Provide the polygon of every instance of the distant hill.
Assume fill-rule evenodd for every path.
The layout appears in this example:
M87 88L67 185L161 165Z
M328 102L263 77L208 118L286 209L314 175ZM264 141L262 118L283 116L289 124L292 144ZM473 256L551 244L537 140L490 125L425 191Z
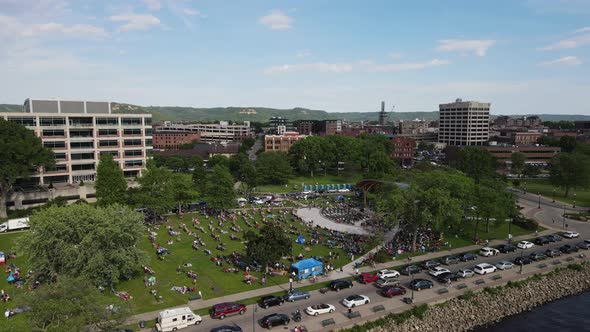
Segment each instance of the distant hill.
M290 121L301 120L312 120L343 119L349 121L378 121L378 112L328 112L321 110L312 110L304 108L282 109L259 107L228 107L202 108L167 106L140 106L128 104L113 103L112 108L115 113L149 113L153 115L154 122L169 120L174 121L204 121L211 122L223 120L240 122L244 121L267 122L273 116L287 117ZM410 120L417 119L434 120L438 119L438 111L430 112L394 112L389 115L389 120ZM585 115L540 114L542 121L555 121L566 120L570 121L581 120L590 120L590 115ZM22 105L0 104L0 112L22 112ZM517 118L523 115L510 115Z

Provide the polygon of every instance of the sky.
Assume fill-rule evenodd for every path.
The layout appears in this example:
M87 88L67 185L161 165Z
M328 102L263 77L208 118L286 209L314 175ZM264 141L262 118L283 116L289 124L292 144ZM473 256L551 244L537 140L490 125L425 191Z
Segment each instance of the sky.
M80 100L104 100L143 105L204 107L251 106L285 108L302 107L333 112L378 111L383 99L387 111L436 111L440 103L452 102L457 98L492 103L491 114L590 114L590 0L411 0L352 0L234 1L212 0L0 0L0 103L22 104L26 97Z

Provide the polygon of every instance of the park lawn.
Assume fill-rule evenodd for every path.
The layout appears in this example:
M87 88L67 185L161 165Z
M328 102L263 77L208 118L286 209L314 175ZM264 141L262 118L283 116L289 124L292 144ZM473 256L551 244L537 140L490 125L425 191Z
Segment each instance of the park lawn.
M521 181L519 189L524 189L525 183L527 192L534 194L540 193L542 195L549 198L553 198L553 190L555 190L555 199L569 204L573 204L574 196L574 192L576 195L576 204L586 207L590 207L590 189L573 188L571 189L568 197L564 197L565 191L563 188L552 185L548 179L529 179Z
M333 185L342 184L354 184L363 178L362 174L358 172L342 172L340 175L327 173L327 176L320 172L317 172L314 177L308 176L297 176L290 179L288 185L262 185L255 188L255 192L261 192L266 193L270 192L275 193L302 192L302 184L306 185L312 185L319 184L317 185L335 184Z
M17 306L16 301L19 295L24 293L27 289L18 289L13 285L9 285L6 279L9 273L3 273L0 282L0 288L6 291L11 296L12 300L8 302L0 302L0 311L3 315L7 308L13 309ZM22 232L16 232L14 233L8 233L0 234L0 250L7 254L12 251L18 238L24 233ZM7 330L20 331L26 331L30 330L24 316L20 314L10 318L7 323ZM27 258L17 253L17 257L14 259L10 259L7 261L7 265L12 263L21 269L21 274L27 274L26 264ZM0 326L0 330L3 330L2 325L6 323L4 321ZM2 266L2 272L6 267L8 266Z

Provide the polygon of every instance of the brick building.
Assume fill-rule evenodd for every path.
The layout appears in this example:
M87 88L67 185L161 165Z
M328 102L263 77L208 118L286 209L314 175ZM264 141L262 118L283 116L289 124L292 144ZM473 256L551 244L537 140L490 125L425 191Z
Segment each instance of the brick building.
M182 145L191 143L196 140L199 141L201 138L200 133L196 132L179 132L166 131L162 132L153 132L153 147L156 149L169 149L176 150Z
M396 136L392 138L393 146L394 144L394 149L392 157L400 160L400 166L412 167L413 163L415 145L415 141L412 137Z
M287 132L282 135L266 135L264 139L265 145L265 151L271 151L288 152L292 145L299 140L308 137L305 135L301 135L296 132Z

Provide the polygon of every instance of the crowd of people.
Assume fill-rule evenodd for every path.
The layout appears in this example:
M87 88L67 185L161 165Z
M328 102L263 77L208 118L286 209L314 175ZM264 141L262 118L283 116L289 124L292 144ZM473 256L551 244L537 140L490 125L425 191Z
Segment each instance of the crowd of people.
M412 251L413 234L407 225L401 222L399 230L391 241L385 244L384 248L393 256L396 257L402 254L407 253ZM418 228L416 239L416 251L423 252L429 252L438 251L443 245L437 233L431 228Z

